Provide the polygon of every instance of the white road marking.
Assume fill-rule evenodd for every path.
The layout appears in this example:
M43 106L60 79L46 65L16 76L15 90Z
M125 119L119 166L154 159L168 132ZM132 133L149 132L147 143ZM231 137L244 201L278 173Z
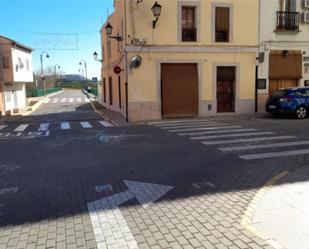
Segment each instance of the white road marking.
M216 185L210 182L206 182L208 181L204 182L192 183L193 186L199 189L205 186L209 186L213 188L217 187L215 186Z
M84 128L92 128L93 126L88 122L80 122L81 126Z
M91 101L87 98L84 98L85 102L89 102Z
M164 124L157 124L152 126L161 127L177 126L191 125L195 125L200 124L200 125L205 124L217 124L220 122L204 121L200 121L196 122L192 122L184 123L180 123Z
M274 137L269 137L251 138L245 139L227 140L222 140L216 141L204 142L203 140L202 144L207 145L212 145L227 144L234 143L251 142L256 142L260 141L275 140L291 139L295 139L297 137L293 136L278 136Z
M72 103L74 100L73 98L70 98L69 101L70 102Z
M128 225L119 208L120 205L134 198L145 208L160 198L172 189L174 187L155 184L138 182L128 181L124 181L128 188L126 191L112 195L93 202L87 203L87 205L95 237L97 248L115 248L138 249L137 243Z
M253 136L269 135L273 135L277 133L274 132L254 132L250 133L240 133L234 134L220 135L206 136L190 137L191 140L197 140L212 139L223 138L236 137Z
M50 132L48 129L45 133L45 136L49 136Z
M246 160L262 159L267 158L285 157L290 156L298 155L309 154L309 149L304 149L300 150L293 150L277 152L263 153L256 154L244 155L239 156L239 158Z
M292 146L307 145L309 144L309 140L304 140L306 141L290 142L275 143L267 144L250 145L244 146L226 147L219 148L219 150L224 152L235 151L250 150L257 149L272 148L285 147Z
M77 102L81 102L81 98L77 98Z
M4 129L4 128L8 126L6 125L0 125L0 130Z
M229 133L238 132L242 132L255 131L257 130L253 128L250 128L246 129L239 129L223 130L207 131L196 132L182 133L178 133L178 135L185 136L190 136L201 135L216 134Z
M61 122L60 127L62 130L67 130L71 128L70 125L70 123L68 122Z
M242 128L242 126L236 125L232 126L225 126L219 127L221 126L217 127L206 127L198 128L200 127L195 128L183 129L169 130L167 131L174 132L182 132L199 131L213 130L222 129L229 129Z
M49 128L49 123L44 123L40 124L38 131L47 131Z
M57 103L59 99L58 98L54 98L52 102L53 103Z
M99 123L105 127L111 127L114 126L110 123L106 121L99 121Z
M15 135L17 136L21 136L22 134L22 132L19 132Z
M48 98L44 100L44 103L49 103L51 99L49 98Z
M8 137L11 135L11 132L8 132L3 136Z
M164 124L181 123L190 123L198 121L203 121L200 119L187 119L183 120L176 120L162 121L150 122L147 124L151 125Z
M62 102L62 103L67 101L67 98L62 98L60 102Z
M21 132L25 130L29 125L30 124L23 124L19 125L17 128L16 127L14 131L17 132Z
M175 129L190 128L207 127L215 127L224 126L228 126L228 124L221 124L217 123L214 123L210 124L192 124L177 126L159 127L162 129Z

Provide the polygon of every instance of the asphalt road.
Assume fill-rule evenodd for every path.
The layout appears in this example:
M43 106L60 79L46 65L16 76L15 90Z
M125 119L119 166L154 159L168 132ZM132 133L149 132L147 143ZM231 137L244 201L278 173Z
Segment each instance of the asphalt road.
M52 97L30 116L17 119L0 126L0 248L268 248L272 248L267 242L241 225L243 216L258 190L270 179L285 170L296 170L308 164L309 159L308 126L309 120L299 120L267 117L263 118L229 117L211 119L167 121L161 123L138 124L122 127L110 126L92 110L90 103L80 91L66 91Z

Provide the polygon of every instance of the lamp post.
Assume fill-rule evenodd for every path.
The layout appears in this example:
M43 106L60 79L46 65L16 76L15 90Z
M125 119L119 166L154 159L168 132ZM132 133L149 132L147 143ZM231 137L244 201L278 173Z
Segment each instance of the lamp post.
M46 58L50 58L50 57L48 53L49 52L44 51L42 53L41 51L40 57L41 71L41 75L43 82L44 92L44 96L46 96L46 88L45 79L43 67L43 55L46 54Z
M85 71L86 80L87 88L88 90L88 83L87 70L87 66L86 61L82 60L80 60L79 65L82 65L82 61L84 63Z
M57 69L60 69L61 68L59 64L57 64L55 65L54 66L55 80L55 85L57 85Z

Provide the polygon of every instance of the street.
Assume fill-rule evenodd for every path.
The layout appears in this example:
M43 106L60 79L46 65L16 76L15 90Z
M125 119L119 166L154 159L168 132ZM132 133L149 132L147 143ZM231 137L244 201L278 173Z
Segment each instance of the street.
M267 233L261 225L257 226L244 218L256 195L267 182L283 172L296 172L307 167L309 159L309 133L305 128L309 121L267 116L224 116L219 118L166 120L154 122L141 122L118 127L105 120L93 110L90 99L79 90L65 90L60 93L46 99L42 105L29 116L19 117L0 124L0 248L180 248L229 248L233 249L250 248L275 248L271 241L276 239L276 234L263 234L272 238L265 239L256 232ZM287 181L301 184L306 178L292 177ZM272 185L284 185L284 177ZM301 243L309 242L308 236L303 236ZM258 222L265 217L260 210ZM284 239L279 239L278 244L285 244Z

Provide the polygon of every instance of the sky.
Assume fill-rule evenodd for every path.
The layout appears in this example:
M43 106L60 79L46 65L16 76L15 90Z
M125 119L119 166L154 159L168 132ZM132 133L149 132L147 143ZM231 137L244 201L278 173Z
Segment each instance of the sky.
M35 72L40 70L40 54L44 51L48 52L50 58L43 57L43 63L44 67L50 67L54 68L56 64L60 65L60 71L66 74L85 74L84 63L81 67L78 63L82 60L86 61L88 78L96 77L100 78L101 63L94 60L93 55L94 50L101 56L101 50L100 31L102 24L106 21L107 15L113 13L113 0L0 0L1 17L0 28L0 35L10 38L30 47L34 49L33 54L33 66Z

